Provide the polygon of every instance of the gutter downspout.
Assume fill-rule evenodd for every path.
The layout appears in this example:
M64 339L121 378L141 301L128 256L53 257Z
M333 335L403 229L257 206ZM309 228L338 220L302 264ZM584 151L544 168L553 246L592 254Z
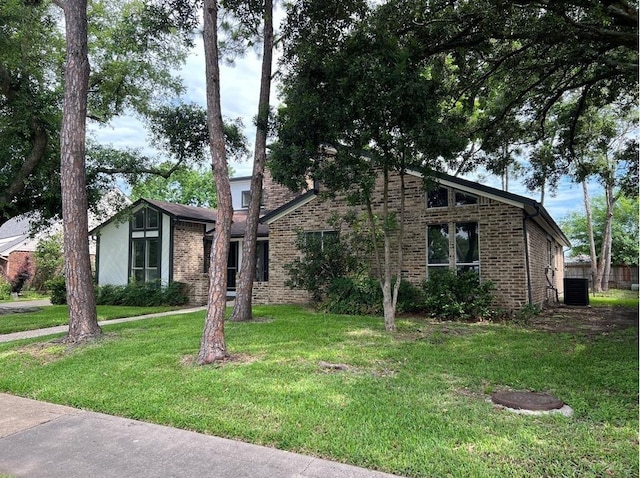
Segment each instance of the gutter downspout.
M541 214L540 207L536 204L534 206L537 211L533 214L529 214L525 212L523 216L523 230L525 250L525 263L527 286L528 304L533 306L531 277L531 272L529 250L529 246L527 226L527 219L531 219Z

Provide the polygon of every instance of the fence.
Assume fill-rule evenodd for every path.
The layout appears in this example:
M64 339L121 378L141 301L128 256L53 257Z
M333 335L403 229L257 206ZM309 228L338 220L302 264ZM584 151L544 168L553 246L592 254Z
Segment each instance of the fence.
M609 277L609 288L620 289L631 289L633 284L639 284L639 268L636 266L612 266ZM565 269L565 278L584 278L589 280L589 286L591 289L592 281L590 267L590 263L567 263Z

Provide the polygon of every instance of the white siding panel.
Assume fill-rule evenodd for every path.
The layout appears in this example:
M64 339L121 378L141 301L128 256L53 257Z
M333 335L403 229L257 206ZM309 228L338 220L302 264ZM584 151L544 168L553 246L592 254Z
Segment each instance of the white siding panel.
M162 214L161 253L161 271L160 276L162 284L168 284L170 279L171 257L171 219L167 214Z
M103 227L100 231L100 241L98 261L98 284L103 285L107 284L114 285L126 285L128 281L129 251L129 222L117 223L115 221Z

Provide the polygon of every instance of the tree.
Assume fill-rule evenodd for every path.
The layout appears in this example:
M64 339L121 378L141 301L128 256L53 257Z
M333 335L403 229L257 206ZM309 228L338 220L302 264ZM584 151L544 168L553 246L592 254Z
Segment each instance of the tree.
M168 178L164 178L156 175L149 175L145 178L137 176L132 186L130 197L132 201L142 198L154 199L188 205L210 208L216 208L216 196L214 180L211 171L202 170L193 168L181 167Z
M347 3L308 2L292 7L288 15L291 42L284 53L288 68L283 81L285 105L278 114L278 143L272 149L271 168L275 178L294 189L303 185L309 173L331 192L345 191L350 201L363 204L367 214L383 301L385 329L395 331L395 312L401 279L404 212L404 175L407 169L422 171L426 177L443 165L443 158L463 149L466 141L456 131L465 125L465 106L453 104L442 94L450 76L446 59L439 57L426 61L421 57L421 47L412 35L404 35L410 19L386 4L368 14L365 5L357 2ZM399 174L399 206L395 209L390 206L390 177ZM380 211L374 208L375 199L381 199ZM382 241L378 240L378 225L382 230Z
M69 327L67 341L76 342L101 335L101 330L98 324L89 252L85 157L86 124L90 66L88 57L87 10L86 0L55 0L63 10L65 15L66 43L65 84L60 148L61 156L61 180L65 273L69 311Z
M242 249L242 262L237 283L235 305L230 319L234 321L245 321L252 319L252 295L257 259L256 253L258 224L260 215L264 170L266 159L267 138L269 130L270 103L269 103L271 84L274 42L273 21L273 0L265 0L260 3L263 27L262 40L263 45L261 75L258 109L256 120L256 134L253 167L245 234Z
M206 73L207 122L210 139L212 166L218 198L218 204L216 226L211 252L209 272L210 279L206 317L197 363L203 365L228 358L224 333L224 317L226 306L227 278L227 262L229 250L230 234L233 212L224 137L224 129L220 101L220 78L218 40L218 4L216 0L204 0L204 28L203 32Z
M474 1L416 0L392 2L396 8L413 20L406 26L422 47L424 59L438 53L446 54L455 65L457 81L452 84L461 101L473 99L485 113L478 125L484 140L501 133L515 120L527 122L525 130L534 141L545 137L545 119L555 104L562 103L569 94L578 98L565 120L569 135L567 139L569 147L573 145L576 123L589 107L602 107L625 98L637 98L638 70L638 3L624 0L605 1L565 0ZM497 95L495 85L503 85Z
M0 49L4 52L0 61L0 149L3 160L3 173L0 178L0 224L10 218L23 213L37 211L42 219L51 218L61 213L60 172L60 135L63 94L64 35L61 30L60 11L48 0L33 1L7 0L0 13ZM132 111L149 118L156 107L179 92L180 85L173 73L175 65L183 60L191 42L190 33L197 23L188 0L155 1L119 0L114 1L92 0L88 6L88 35L90 39L88 53L92 67L89 81L87 114L91 120L104 124L116 115ZM88 187L90 203L99 196L93 189L104 185L104 174L91 164L94 155L89 155ZM149 163L142 163L139 155L133 165L140 169L149 169ZM109 173L121 171L109 165Z
M638 266L638 257L639 253L638 246L638 199L622 196L616 202L614 209L612 228L612 263L618 265ZM589 236L588 229L589 225L586 213L572 212L561 221L562 227L572 242L571 257L575 257L583 255L590 255ZM603 231L606 218L606 196L598 196L593 198L590 204L593 211L593 228L597 231ZM594 234L595 250L602 251L603 234Z

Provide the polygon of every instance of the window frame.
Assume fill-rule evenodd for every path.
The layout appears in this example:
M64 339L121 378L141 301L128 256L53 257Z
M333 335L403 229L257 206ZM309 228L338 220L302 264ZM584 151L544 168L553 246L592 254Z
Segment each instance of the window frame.
M456 271L473 270L480 276L481 272L480 230L480 225L479 221L448 221L444 222L436 222L426 225L426 279L437 270L447 269ZM473 259L471 262L462 262L458 260L459 246L459 228L464 224L475 224L475 241ZM446 228L446 232L448 257L446 262L430 262L430 252L432 249L430 245L430 229L437 228L441 230Z
M425 198L425 207L430 210L437 209L445 209L449 207L450 199L450 188L443 186L439 186L438 188L431 190L426 191ZM431 195L435 193L442 195L443 191L445 198L445 205L430 205L431 201L430 200Z

